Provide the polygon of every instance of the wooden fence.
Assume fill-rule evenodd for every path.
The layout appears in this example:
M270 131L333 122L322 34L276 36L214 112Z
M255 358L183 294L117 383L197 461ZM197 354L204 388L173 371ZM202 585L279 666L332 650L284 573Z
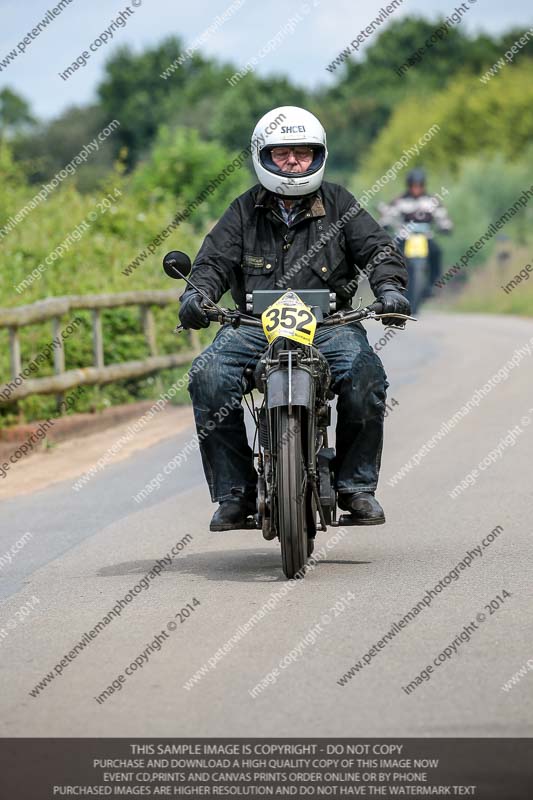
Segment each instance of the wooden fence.
M77 295L51 298L29 305L10 308L0 308L0 328L8 328L9 334L11 381L0 386L0 403L12 402L34 394L61 394L77 386L100 384L143 376L160 370L187 364L201 349L197 331L188 332L190 349L171 354L158 355L152 307L173 304L178 305L176 290L155 290L151 291L135 291L113 294L91 295ZM137 305L140 309L140 322L147 342L149 355L146 359L105 365L101 313L103 309ZM37 378L23 376L19 334L21 328L47 320L52 320L52 337L60 345L53 347L54 375ZM68 313L78 310L92 310L93 365L65 372L65 342L61 335L61 319Z

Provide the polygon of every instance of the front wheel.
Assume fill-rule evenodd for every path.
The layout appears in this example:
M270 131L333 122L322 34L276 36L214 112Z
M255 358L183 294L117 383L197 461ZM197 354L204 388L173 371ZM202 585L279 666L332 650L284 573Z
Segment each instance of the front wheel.
M290 413L287 407L280 407L278 411L277 470L277 489L278 529L281 546L283 571L287 578L303 577L303 570L308 558L307 512L306 496L307 492L307 478L303 456L302 443L301 409L294 406Z
M428 279L427 277L428 269L428 263L426 259L420 258L407 258L408 279L407 296L411 306L411 313L416 314L427 292Z

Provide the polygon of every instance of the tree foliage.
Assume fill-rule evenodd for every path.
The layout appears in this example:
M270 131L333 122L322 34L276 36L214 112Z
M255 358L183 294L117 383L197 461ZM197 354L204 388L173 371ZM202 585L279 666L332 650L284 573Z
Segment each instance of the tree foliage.
M422 104L417 96L408 97L395 109L392 116L375 141L366 160L365 171L377 175L387 170L395 159L394 155L417 144L420 137L434 125L438 125L440 130L423 149L423 161L428 167L458 171L463 159L473 156L501 152L509 161L518 158L530 141L533 128L533 61L526 58L515 66L506 67L486 84L470 74L461 74L454 78L446 88L427 98Z
M234 154L218 143L202 140L195 129L179 128L172 130L164 125L160 131L149 158L138 166L132 177L131 185L141 205L151 205L174 200L177 210L198 198L217 176L222 176L218 185L214 187L212 192L194 211L191 221L195 228L205 225L206 220L216 219L222 214L233 198L247 189L251 183L246 161L236 159L233 165ZM232 171L223 172L229 166Z
M34 124L36 120L31 113L29 105L25 99L7 87L0 91L0 139L14 134Z
M32 130L18 121L13 129L20 132L15 144L15 156L26 163L30 180L37 182L53 175L104 125L116 118L122 123L102 152L92 161L93 170L80 170L78 178L81 188L91 190L101 176L119 156L129 169L148 156L161 126L194 128L206 140L215 141L236 152L246 146L256 121L268 110L279 105L300 105L310 108L323 121L328 132L331 176L343 181L364 163L366 153L397 107L408 98L417 98L420 105L447 85L457 74L470 74L474 80L501 57L524 32L516 28L500 36L469 35L462 24L449 26L446 35L428 48L424 45L444 21L444 17L427 18L408 16L393 20L377 33L360 56L349 57L335 72L334 83L313 92L298 87L285 75L272 75L265 79L250 71L232 87L228 81L238 70L237 65L205 57L198 51L187 57L181 40L173 36L139 53L128 47L118 48L106 63L104 77L97 90L98 101L89 108L70 109L52 122ZM400 78L396 71L420 47L425 47L424 56ZM533 38L517 55L517 63L533 55Z

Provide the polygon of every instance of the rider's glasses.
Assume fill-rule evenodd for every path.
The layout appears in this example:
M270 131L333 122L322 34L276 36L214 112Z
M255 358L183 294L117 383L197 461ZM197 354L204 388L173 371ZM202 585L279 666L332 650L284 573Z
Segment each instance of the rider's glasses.
M313 148L304 146L299 146L295 147L273 147L271 150L271 155L274 160L284 161L288 159L291 152L297 160L302 161L312 159L314 154Z

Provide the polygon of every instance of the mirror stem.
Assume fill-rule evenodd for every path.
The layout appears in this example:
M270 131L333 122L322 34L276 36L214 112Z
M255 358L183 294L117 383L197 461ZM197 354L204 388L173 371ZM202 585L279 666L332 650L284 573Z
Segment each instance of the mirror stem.
M213 302L213 300L201 289L194 284L188 277L184 275L173 265L171 265L174 272L176 272L179 277L185 280L188 285L189 285L204 298L208 300L210 307L216 310L220 313L223 313L223 309Z

